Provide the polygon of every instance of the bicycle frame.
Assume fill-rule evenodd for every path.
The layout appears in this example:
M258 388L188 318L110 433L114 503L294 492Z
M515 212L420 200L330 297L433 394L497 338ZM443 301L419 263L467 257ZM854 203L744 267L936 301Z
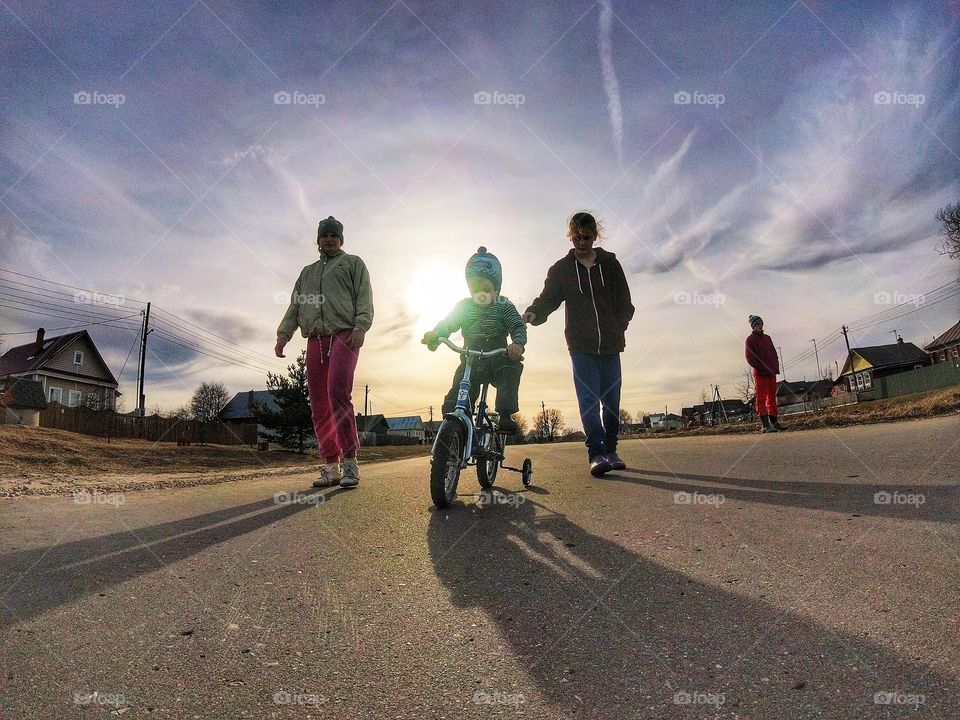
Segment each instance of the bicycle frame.
M459 347L446 338L442 337L438 340L459 354L466 356L466 361L464 373L458 389L457 404L454 412L445 415L445 419L455 419L463 424L466 436L461 459L461 468L466 467L473 454L474 426L474 419L470 411L469 393L473 362L475 358L490 357L506 353L506 348L501 348L490 351L477 351ZM486 396L488 383L484 383L478 402L477 415L478 420L487 420L486 409ZM439 432L433 446L432 452L436 451L436 444L439 440Z

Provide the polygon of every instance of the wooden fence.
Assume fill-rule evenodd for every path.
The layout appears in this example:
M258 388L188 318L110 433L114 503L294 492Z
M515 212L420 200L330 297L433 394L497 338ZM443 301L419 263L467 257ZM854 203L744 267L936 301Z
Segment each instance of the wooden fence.
M39 423L41 427L63 430L106 438L139 439L155 441L202 443L226 445L257 445L257 424L232 424L219 421L209 423L173 418L165 418L155 414L141 418L118 414L112 411L99 411L80 406L70 407L51 402L47 408L39 412Z

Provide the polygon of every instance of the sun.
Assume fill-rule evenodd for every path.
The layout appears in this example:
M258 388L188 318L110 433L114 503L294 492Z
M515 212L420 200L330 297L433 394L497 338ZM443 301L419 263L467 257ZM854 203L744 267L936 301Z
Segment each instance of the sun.
M462 269L448 265L433 263L421 269L407 286L405 296L406 303L415 316L415 328L419 335L432 328L449 313L457 302L469 295Z

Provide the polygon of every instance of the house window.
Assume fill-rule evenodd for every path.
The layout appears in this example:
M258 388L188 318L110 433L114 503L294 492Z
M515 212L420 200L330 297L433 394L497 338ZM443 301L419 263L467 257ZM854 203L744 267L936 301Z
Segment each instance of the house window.
M79 406L81 399L82 395L81 391L75 390L70 390L68 394L68 407L75 407Z
M74 351L74 357L73 361L75 365L82 366L84 358L84 353L81 351Z
M56 387L49 387L49 402L53 402L62 403L62 388Z
M864 382L862 373L858 373L856 376L857 382L857 389L861 391L864 387Z
M850 391L854 393L857 389L856 381L856 377L852 374L849 378Z
M960 360L960 348L956 347L955 346L952 350L952 358L955 364L958 360Z
M871 388L871 376L869 371L865 371L863 374L863 382L865 390Z

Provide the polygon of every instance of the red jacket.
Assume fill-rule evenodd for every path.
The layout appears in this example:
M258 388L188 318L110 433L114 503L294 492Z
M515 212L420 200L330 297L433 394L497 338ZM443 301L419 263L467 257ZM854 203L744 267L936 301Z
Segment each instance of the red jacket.
M772 339L761 331L755 331L748 336L745 343L745 357L750 367L754 369L758 375L775 377L780 372L778 356L775 348Z

